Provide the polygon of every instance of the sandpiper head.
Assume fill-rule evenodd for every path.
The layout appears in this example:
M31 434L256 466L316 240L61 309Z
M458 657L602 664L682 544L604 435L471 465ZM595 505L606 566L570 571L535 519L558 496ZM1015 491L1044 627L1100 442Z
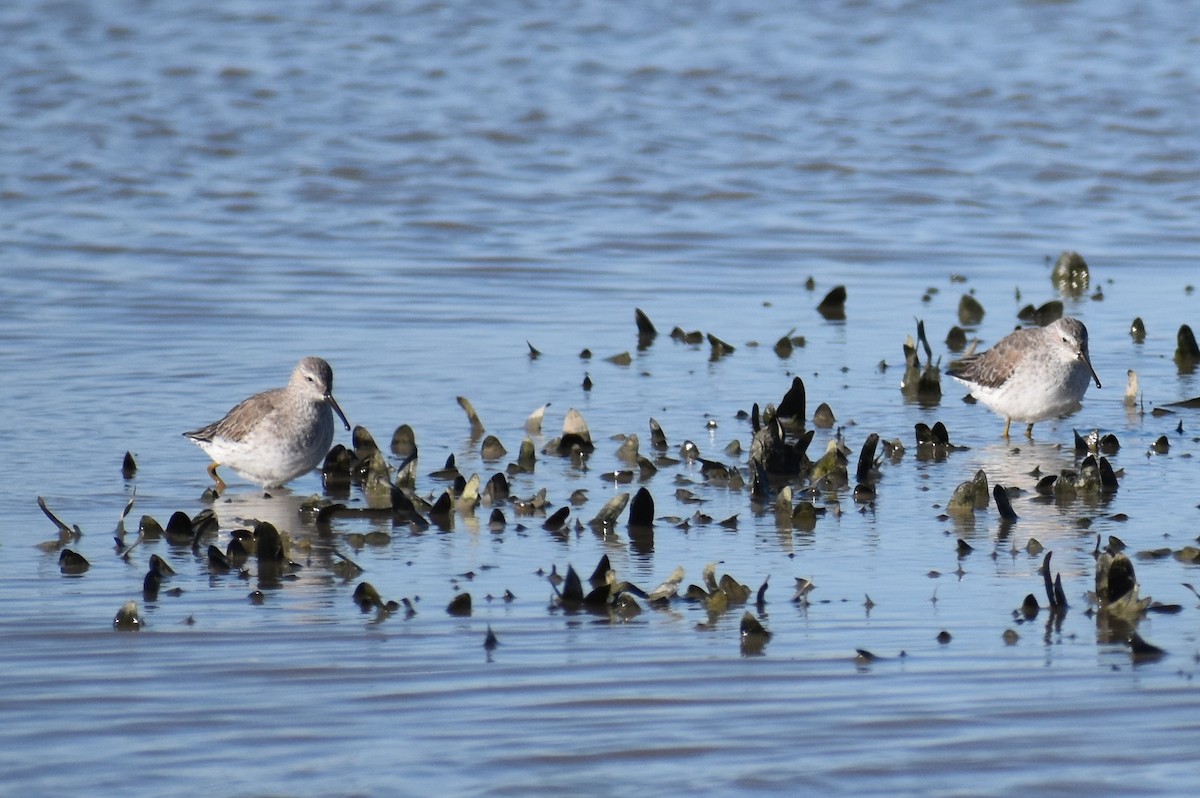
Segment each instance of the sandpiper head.
M297 387L315 400L327 403L336 413L343 423L346 430L351 430L351 426L332 394L333 375L330 365L322 358L311 356L301 359L297 364L290 379L290 384Z
M1055 332L1055 342L1066 350L1069 359L1082 361L1089 370L1097 388L1101 388L1101 383L1090 361L1090 356L1088 346L1088 333L1085 325L1077 319L1070 317L1061 317L1046 328Z

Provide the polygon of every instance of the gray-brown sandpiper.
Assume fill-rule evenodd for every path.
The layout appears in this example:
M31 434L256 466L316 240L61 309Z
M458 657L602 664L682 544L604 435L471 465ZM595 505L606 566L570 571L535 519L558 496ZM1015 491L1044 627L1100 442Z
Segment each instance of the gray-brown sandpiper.
M221 492L226 485L216 471L219 466L228 466L244 478L265 488L279 487L318 466L328 453L334 434L333 412L337 413L348 432L352 428L332 394L333 372L326 360L309 356L298 361L287 385L255 394L236 405L219 421L183 434L202 448L214 460L207 470Z
M1012 332L985 352L966 357L951 365L947 373L968 387L972 396L1006 419L1003 437L1008 438L1010 423L1015 420L1027 424L1026 435L1031 438L1034 423L1067 415L1078 410L1091 380L1100 388L1101 383L1090 361L1087 329L1083 323L1071 317L1063 317L1044 327L1025 328Z

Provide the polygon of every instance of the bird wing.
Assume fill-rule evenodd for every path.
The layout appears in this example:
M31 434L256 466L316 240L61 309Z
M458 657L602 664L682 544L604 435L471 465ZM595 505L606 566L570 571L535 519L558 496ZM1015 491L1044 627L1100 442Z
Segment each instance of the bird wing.
M183 433L187 437L194 440L208 442L218 435L231 440L241 440L255 424L277 407L282 393L282 389L272 389L247 398L235 406L220 420L193 431Z
M998 387L1007 381L1013 373L1019 361L1024 339L1034 330L1027 328L1016 331L998 342L990 349L982 353L966 357L951 365L947 371L949 375L990 388Z

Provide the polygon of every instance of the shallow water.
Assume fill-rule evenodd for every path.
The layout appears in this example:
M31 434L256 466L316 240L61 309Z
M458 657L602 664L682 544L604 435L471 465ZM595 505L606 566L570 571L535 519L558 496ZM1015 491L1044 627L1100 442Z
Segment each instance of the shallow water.
M13 3L0 10L4 94L0 125L0 358L5 489L0 494L0 781L15 794L603 794L626 791L973 795L1190 792L1196 733L1196 568L1171 558L1135 559L1142 593L1183 610L1144 618L1137 630L1169 655L1139 664L1086 613L1096 537L1119 536L1133 553L1195 542L1196 410L1151 411L1200 394L1200 382L1173 362L1176 329L1196 319L1195 39L1170 3L1022 3L990 9L986 27L964 6L843 3L804 13L751 10L735 4L538 5L466 12L452 6L300 3L270 14L240 3L159 6ZM119 560L110 535L131 495L131 518L200 512L206 457L179 434L216 418L243 396L284 382L295 360L312 353L331 361L339 404L385 446L399 423L412 424L420 447L417 493L434 499L446 484L429 476L454 454L461 472L488 478L515 457L529 413L549 402L538 450L577 407L598 444L585 469L540 453L535 473L512 479L515 497L545 489L554 510L584 487L565 538L504 506L506 529L490 532L485 508L429 531L343 516L322 534L296 508L322 485L314 473L269 497L237 480L217 504L221 547L246 519L274 518L293 540L294 579L211 573L203 557L160 540ZM941 362L961 295L972 291L988 312L972 333L987 347L1016 325L1019 308L1057 298L1048 265L1066 248L1091 263L1091 289L1064 304L1090 327L1092 360L1104 383L1074 416L1004 442L1001 421L945 378L941 403L922 407L901 395L902 343L922 318ZM612 485L619 435L637 434L648 454L650 417L662 423L674 454L689 439L708 457L745 468L751 426L737 414L781 399L795 374L838 418L810 447L820 453L839 428L855 454L871 431L908 448L882 468L876 502L858 505L848 490L819 496L825 514L810 531L781 528L742 491L708 484L694 463L669 464L643 483ZM759 656L742 655L738 607L715 619L684 601L625 620L555 608L544 572L572 564L585 578L605 553L620 576L649 589L681 564L693 583L709 561L753 588L770 578L761 620L775 634ZM1040 503L1034 476L1077 466L1072 429L1116 434L1120 490L1104 502ZM653 552L632 546L623 519L606 535L585 526L611 495L643 486L656 500ZM1019 521L1006 531L993 505L963 523L942 515L954 487L978 471L1012 488ZM1026 593L1045 599L1031 537L1050 550L1072 607L1059 625L1013 619ZM92 563L84 576L62 576L36 496L85 535L71 546ZM363 615L350 598L359 580L415 602L415 617ZM938 462L917 459L913 425L942 420L961 449ZM140 585L152 552L173 563L180 595L144 601ZM467 396L510 457L485 463L456 397ZM668 338L672 327L709 332L737 348L724 358ZM837 284L849 290L845 321L825 321L814 307ZM111 631L117 608L137 599L146 627L136 635ZM632 315L640 306L662 334L639 352ZM445 605L463 589L475 599L471 618L449 617ZM795 576L816 582L809 607L789 602ZM807 342L784 359L771 346L792 328ZM1140 405L1122 403L1126 370L1141 377ZM360 578L336 576L336 551L365 567ZM119 474L126 450L140 466L132 482ZM1127 333L1137 315L1149 331L1142 344ZM1148 453L1163 434L1170 453Z

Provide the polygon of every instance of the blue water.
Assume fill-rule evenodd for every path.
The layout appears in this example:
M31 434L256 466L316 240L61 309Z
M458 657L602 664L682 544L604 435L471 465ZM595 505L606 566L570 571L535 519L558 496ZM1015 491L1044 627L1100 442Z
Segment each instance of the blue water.
M548 795L659 791L675 794L1188 794L1196 732L1196 566L1134 556L1142 593L1183 609L1142 619L1137 630L1169 655L1136 665L1087 612L1096 538L1121 537L1131 554L1195 543L1196 410L1152 411L1200 394L1200 381L1172 361L1179 325L1197 323L1197 47L1194 8L1167 3L844 3L780 10L730 3L453 5L9 3L0 14L0 374L0 474L0 782L14 794ZM121 561L110 536L131 497L130 536L142 514L199 513L207 459L179 433L216 419L243 396L276 385L309 353L333 364L338 403L385 446L398 424L412 424L420 447L416 493L434 500L446 485L430 475L454 454L461 472L487 478L515 458L529 413L548 402L538 452L573 406L584 414L598 448L584 469L541 453L534 473L512 478L515 497L545 489L553 511L586 488L564 539L506 505L507 528L489 532L485 506L440 532L345 516L323 534L297 508L322 485L314 473L269 497L239 481L216 503L222 548L233 529L263 517L280 524L302 569L281 584L258 574L216 574L191 549L147 542ZM819 453L840 429L855 455L871 431L908 448L882 471L875 504L857 504L848 490L817 496L826 513L806 532L753 508L748 491L708 484L694 463L665 464L647 482L613 485L620 435L637 434L649 454L649 418L662 423L674 454L689 439L708 457L745 469L751 429L738 412L780 400L796 374L838 417L811 445ZM943 342L968 291L987 309L972 335L986 348L1014 328L1020 308L1058 298L1087 325L1102 390L1090 389L1079 414L1004 442L1001 421L946 378L940 403L922 407L901 395L902 345L921 318L943 366L952 356ZM762 621L775 635L759 657L742 655L738 607L715 619L683 601L624 620L557 609L545 573L572 565L586 577L604 553L620 577L651 588L680 564L694 583L708 561L755 589L770 577ZM1077 466L1072 429L1115 433L1121 489L1107 502L1037 502L1037 476ZM602 535L586 525L612 495L645 486L656 500L654 552L632 546L624 522ZM961 521L943 515L950 493L978 470L1013 488L1020 521L1006 533L993 506ZM1050 549L1072 606L1060 626L1013 618L1026 593L1044 598L1031 538ZM63 576L38 496L84 536L70 545L92 563L84 576ZM1087 258L1093 280L1081 297L1061 297L1049 279L1050 263L1068 248ZM962 450L937 463L916 458L913 425L943 421ZM180 595L145 601L140 585L152 552L173 562ZM510 456L484 463L456 396L468 397ZM418 612L379 620L350 600L363 579ZM723 359L668 337L672 327L709 332L737 348ZM814 308L834 285L847 286L846 320L826 321ZM125 600L138 601L143 632L114 633L111 620ZM661 333L649 349L637 350L633 309L644 309ZM789 602L795 576L816 582L809 607ZM443 611L461 590L475 599L469 619ZM806 339L787 359L771 349L790 330ZM1122 402L1128 369L1141 378L1137 405ZM361 577L339 576L339 553L365 568ZM134 481L119 474L126 450L139 463ZM1146 320L1143 344L1128 336L1134 316ZM883 658L857 664L856 648ZM489 625L501 646L484 651Z

